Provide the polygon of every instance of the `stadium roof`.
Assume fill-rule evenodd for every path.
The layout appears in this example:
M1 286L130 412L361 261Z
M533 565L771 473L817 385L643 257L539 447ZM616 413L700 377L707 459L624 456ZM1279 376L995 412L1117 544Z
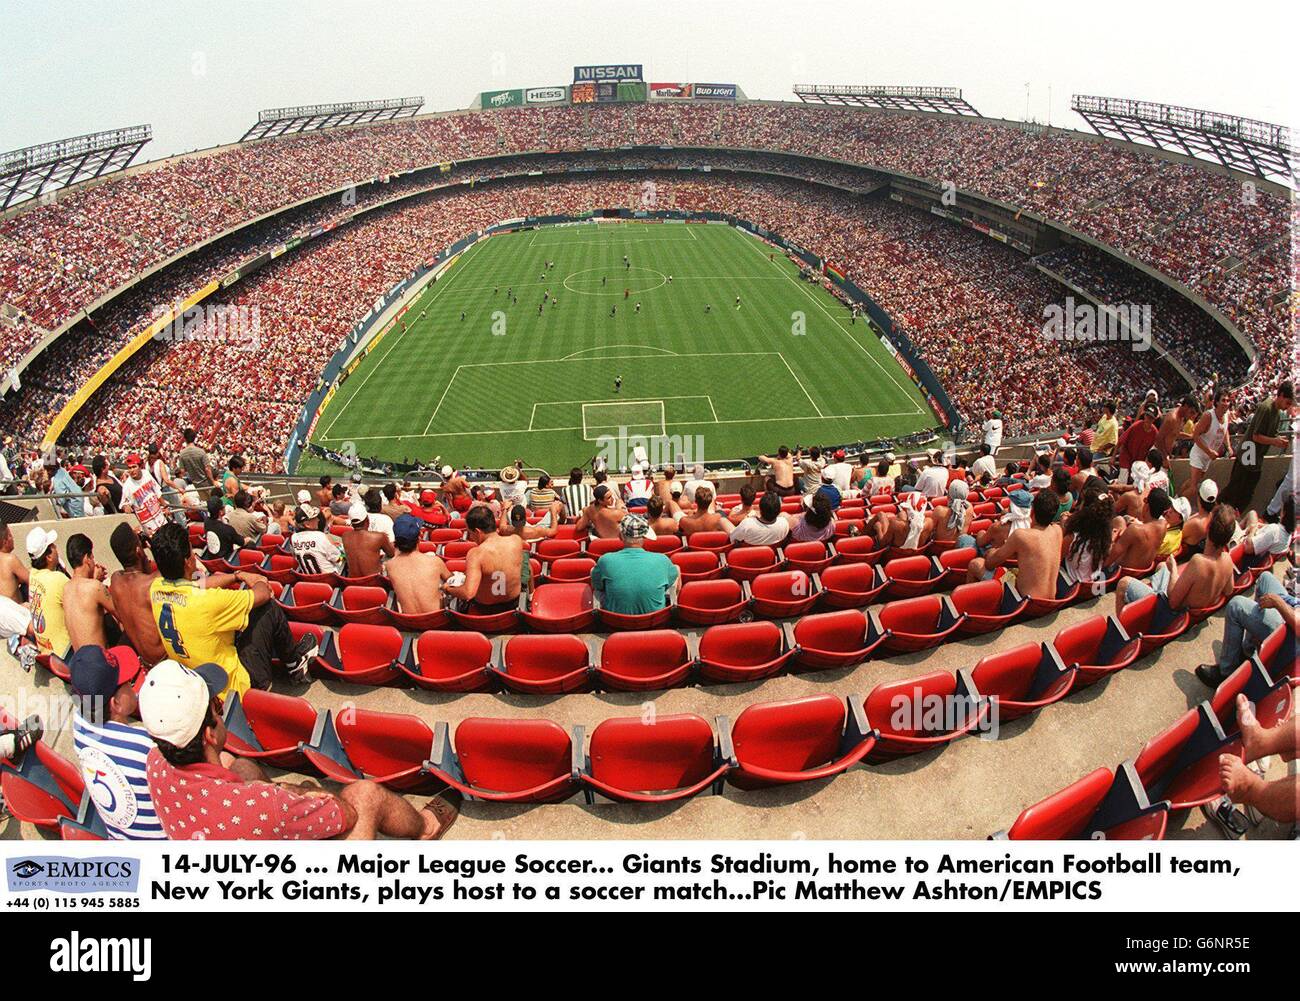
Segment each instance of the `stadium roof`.
M1292 181L1295 151L1290 129L1284 126L1210 111L1129 99L1073 95L1072 106L1098 134L1182 154L1199 159L1216 161L1229 168L1250 173L1265 179Z
M0 154L0 211L45 193L125 168L152 138L151 126L138 125L124 128L104 131L32 146Z
M861 106L892 110L923 111L979 116L979 112L962 98L962 89L954 87L922 86L897 86L796 84L792 90L801 101L808 103Z
M411 97L266 109L259 113L258 121L241 138L240 142L294 133L376 122L414 116L424 104L424 97Z

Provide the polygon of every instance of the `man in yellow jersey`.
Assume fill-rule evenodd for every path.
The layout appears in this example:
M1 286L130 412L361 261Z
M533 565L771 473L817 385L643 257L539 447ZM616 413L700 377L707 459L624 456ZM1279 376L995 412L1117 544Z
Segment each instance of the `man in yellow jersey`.
M270 688L273 662L283 663L294 680L305 684L311 660L318 651L317 642L309 635L296 642L282 610L274 603L266 577L246 572L212 574L201 582L194 581L195 559L186 529L170 522L153 534L149 546L160 575L150 585L150 604L167 654L189 668L212 662L224 668L230 681L225 692L242 693L251 687ZM237 581L247 586L238 590L228 588Z
M66 626L62 595L70 578L60 565L56 543L57 535L54 531L36 527L31 530L26 539L26 546L31 565L28 585L29 589L33 631L36 637L39 654L67 658L71 642Z

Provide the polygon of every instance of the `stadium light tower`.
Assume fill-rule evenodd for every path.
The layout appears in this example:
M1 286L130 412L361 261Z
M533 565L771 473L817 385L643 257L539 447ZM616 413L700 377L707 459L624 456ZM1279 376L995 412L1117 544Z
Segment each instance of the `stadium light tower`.
M400 98L288 107L262 110L259 114L258 120L241 138L241 142L295 133L377 122L414 116L424 104L424 97L417 96Z
M979 112L963 98L961 89L957 87L796 84L792 91L802 102L909 111L924 111L973 116L979 116Z
M146 124L98 132L14 150L0 155L0 211L58 189L124 169L152 138L152 128Z
M1215 161L1229 168L1252 174L1261 178L1291 183L1296 152L1290 129L1284 126L1205 110L1143 101L1075 94L1072 98L1071 107L1100 135L1183 154L1198 159Z

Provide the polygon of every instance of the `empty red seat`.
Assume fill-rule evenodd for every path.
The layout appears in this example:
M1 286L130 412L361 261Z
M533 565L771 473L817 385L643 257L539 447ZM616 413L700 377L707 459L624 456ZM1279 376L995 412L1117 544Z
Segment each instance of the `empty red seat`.
M1083 621L1062 629L1052 641L1052 645L1065 664L1075 667L1078 671L1074 688L1082 688L1131 665L1140 653L1140 639L1129 635L1113 616L1094 615Z
M818 588L815 579L801 569L763 574L749 583L752 600L752 609L755 616L770 618L782 618L802 615L809 611L818 599Z
M387 624L389 617L387 606L390 593L382 587L366 586L345 586L336 593L332 603L336 619L343 623L361 623L373 625Z
M363 776L397 790L406 792L429 791L444 784L438 777L426 771L424 766L433 753L433 732L425 722L417 716L351 708L333 717L334 732L347 760L341 762L336 754L326 754L317 749L318 734L304 749L310 760L331 780L347 783ZM321 714L323 720L330 714Z
M540 632L557 633L572 633L589 629L594 621L595 615L592 589L590 583L549 583L538 586L531 594L526 596L524 606L520 611L521 618L532 628Z
M450 541L443 545L442 554L443 560L452 559L465 558L471 550L478 544L464 540L458 539L455 541Z
M1101 838L1108 840L1163 840L1168 818L1168 805L1164 800L1151 805L1130 763L1125 763L1113 775L1109 768L1102 767L1023 811L1007 831L993 836L999 839L1022 840L1085 840Z
M260 571L270 579L287 585L303 578L297 573L298 567L297 560L292 556L279 552L274 552L269 554ZM322 575L322 583L333 583L334 574Z
M582 550L581 544L577 540L569 539L549 538L540 540L537 544L534 554L546 565L555 560L577 556Z
M448 736L448 724L440 723L435 727L434 752L430 762L430 771L468 796L476 799L504 802L554 802L568 798L576 791L580 765L569 733L553 721L544 719L499 719L472 717L462 721L456 729L454 750Z
M974 546L965 548L948 548L938 553L937 557L939 566L942 570L942 576L939 582L939 587L948 588L957 585L964 581L967 575L968 565L978 554Z
M1128 635L1140 637L1140 656L1144 656L1180 635L1189 627L1190 618L1187 612L1174 612L1170 606L1166 596L1161 594L1151 594L1125 605L1118 617L1120 624Z
M8 812L21 821L49 829L58 829L62 819L76 819L85 789L79 766L60 755L43 742L38 741L23 755L17 767L7 761L0 763L0 795Z
M295 621L319 624L329 624L336 621L335 612L331 605L336 589L327 583L298 582L290 586L280 600L283 610L288 618Z
M749 600L741 583L733 579L704 580L685 583L679 591L676 606L676 617L680 622L696 625L710 625L738 620L749 604Z
M246 571L256 571L262 567L266 559L266 553L257 548L247 548L239 550L236 554L236 565L238 569Z
M641 717L606 718L591 733L588 765L581 777L584 786L613 800L628 802L665 802L688 798L713 785L717 785L730 768L729 762L722 759L714 732L707 720L695 714L656 715L650 725Z
M522 634L509 637L504 644L498 677L506 687L518 692L532 694L555 694L577 690L587 686L591 672L591 653L586 643L575 635L543 635Z
M727 574L732 580L749 581L764 573L775 571L781 566L782 562L775 549L769 546L742 546L731 550L726 556Z
M1011 585L1001 580L989 580L960 585L951 592L950 598L955 609L963 617L957 633L963 636L983 634L1005 628L1020 617L1028 603Z
M225 700L224 719L227 732L226 749L237 756L262 760L278 768L300 770L308 763L300 749L300 744L310 741L317 717L317 710L305 699L250 688L241 696L232 692Z
M730 740L735 765L728 775L728 781L738 787L748 789L827 778L840 774L866 757L875 745L875 736L867 726L864 709L858 696L849 696L848 703L827 693L798 699L754 704L745 708L732 726Z
M590 583L592 570L595 565L595 561L584 555L579 557L561 558L552 562L546 573L546 580L551 583Z
M684 548L684 543L678 536L670 535L660 535L654 538L647 538L643 546L647 551L668 554L679 551Z
M1283 623L1260 644L1254 659L1258 661L1274 680L1288 679L1293 687L1300 683L1300 659L1297 655L1296 635Z
M934 558L926 555L917 555L888 560L884 565L883 571L888 581L886 593L889 598L908 598L930 593L935 589L944 573Z
M711 580L719 578L723 575L724 569L719 553L704 551L682 550L670 553L670 559L678 569L683 584L695 581Z
M834 531L833 536L836 541L835 545L838 551L840 541L854 537L861 536L865 529L866 520L859 518L837 519L834 524Z
M451 542L455 542L464 541L462 530L457 528L445 527L443 528L434 528L427 531L427 540L437 545L444 545Z
M603 688L631 691L661 690L679 685L687 679L694 665L694 660L687 637L673 629L615 633L606 638L602 645L596 674Z
M698 662L702 676L720 682L741 682L757 680L776 674L784 667L793 654L793 649L788 643L784 631L770 620L712 626L704 632L699 641Z
M1203 703L1188 712L1174 725L1148 742L1133 763L1150 800L1169 799L1171 812L1209 804L1223 796L1219 774L1219 757L1223 754L1243 755L1240 735L1226 736L1209 704Z
M1243 695L1254 705L1256 718L1264 729L1270 729L1289 716L1293 700L1293 693L1287 678L1275 682L1258 661L1252 660L1243 664L1218 686L1211 701L1211 707L1227 735L1239 732L1236 700L1238 695Z
M586 550L588 556L596 559L605 554L618 551L625 547L621 539L593 538L588 540Z
M889 583L879 565L863 562L834 565L828 567L817 576L820 585L819 600L823 608L860 608L870 604L880 597Z
M318 672L355 684L375 686L389 684L401 676L396 663L405 659L404 640L402 634L390 626L356 623L349 623L340 628L335 644L327 644L315 658L314 665Z
M885 554L886 550L877 548L873 539L869 536L861 535L853 537L837 538L834 544L837 563L877 563Z
M1063 699L1071 690L1079 668L1066 664L1051 644L1031 642L982 658L972 669L971 676L981 697L996 700L998 719L1005 723Z
M283 547L285 540L284 536L277 534L268 533L263 535L259 541L258 548L267 553L275 552Z
M964 615L956 611L949 596L928 595L886 603L877 609L879 626L885 631L884 647L893 652L909 652L929 649L944 642L955 633L961 624Z
M835 560L835 551L822 542L789 543L782 549L787 570L801 570L808 574L820 573Z
M844 667L864 662L885 639L873 616L856 610L847 609L827 613L804 616L793 625L793 637L796 661L803 667L815 669Z
M1082 587L1078 582L1071 580L1067 574L1060 572L1056 579L1056 588L1054 596L1049 598L1027 596L1028 602L1023 613L1025 618L1032 618L1052 613L1072 603L1080 596Z
M977 689L967 673L939 671L920 677L877 685L866 698L865 705L868 726L879 732L878 741L867 758L872 761L881 761L942 747L979 726L988 716L991 704L975 697Z
M729 533L722 531L701 531L691 534L687 540L688 548L699 551L708 551L721 554L729 552L732 548Z
M514 629L519 623L519 603L502 604L489 610L472 603L467 605L461 601L448 606L448 614L459 628L486 633L501 633ZM456 572L449 562L448 567L452 572Z
M471 631L426 631L420 635L412 646L408 657L398 663L399 669L418 687L434 691L455 692L481 691L491 686L493 678L491 670L496 651L493 642L482 633Z

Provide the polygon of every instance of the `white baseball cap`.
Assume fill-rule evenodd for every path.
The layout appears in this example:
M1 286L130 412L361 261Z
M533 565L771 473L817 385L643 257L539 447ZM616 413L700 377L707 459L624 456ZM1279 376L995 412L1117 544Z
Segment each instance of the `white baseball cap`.
M29 557L34 558L42 556L50 546L56 542L58 537L56 531L35 527L28 534L26 540L26 547Z
M444 465L441 469L441 475L445 478L451 477L453 474L453 468L449 465Z
M296 497L298 504L308 504L311 500L311 495L309 491L305 489L297 491Z
M1179 496L1172 501L1172 507L1180 516L1184 522L1192 515L1190 502L1185 497Z
M1213 480L1208 478L1203 480L1200 486L1199 491L1200 498L1207 503L1214 503L1217 499L1219 491L1217 483Z
M163 660L149 671L139 692L139 709L141 718L149 735L176 747L182 747L190 743L199 732L206 719L211 700L225 689L229 682L226 672L216 664L203 664L193 671L173 660Z
M354 524L358 524L367 520L369 516L368 512L364 504L358 502L351 505L348 512L348 518Z

